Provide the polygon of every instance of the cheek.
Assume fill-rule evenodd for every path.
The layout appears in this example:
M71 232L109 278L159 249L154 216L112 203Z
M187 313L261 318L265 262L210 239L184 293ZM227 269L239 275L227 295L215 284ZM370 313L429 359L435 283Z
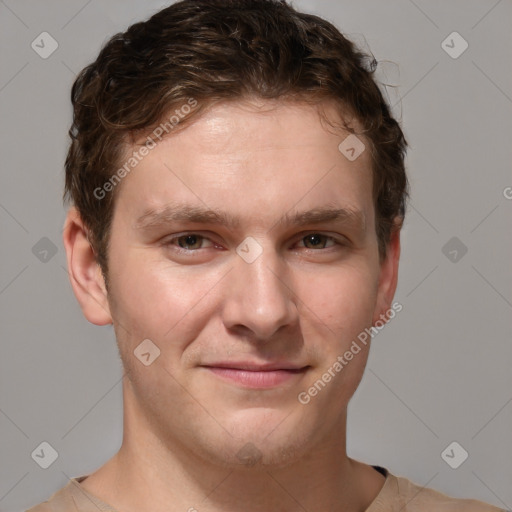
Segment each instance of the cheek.
M165 262L153 260L142 252L128 259L122 267L122 271L112 280L112 294L115 299L113 313L117 321L125 327L134 343L148 337L163 346L168 345L169 339L173 339L173 347L182 337L172 337L176 332L182 332L185 325L190 337L202 327L202 320L208 317L207 313L211 307L211 291L224 275L220 272L214 271L206 272L200 268L184 270ZM181 343L187 343L188 339L183 339Z
M312 288L302 287L300 295L306 305L301 313L303 317L303 331L309 331L305 336L309 343L308 350L317 364L317 368L301 391L311 402L330 421L335 421L335 417L343 410L343 404L347 404L360 383L367 362L370 344L367 335L363 343L360 336L371 324L376 299L375 272L371 267L362 265L358 267L348 266L313 278L315 294L310 292Z
M377 296L377 278L374 271L370 266L363 264L359 265L346 265L324 271L326 272L312 274L305 279L303 275L298 288L298 295L306 310L310 310L309 316L328 327L331 332L330 336L336 335L338 340L345 341L350 337L356 335L371 323Z

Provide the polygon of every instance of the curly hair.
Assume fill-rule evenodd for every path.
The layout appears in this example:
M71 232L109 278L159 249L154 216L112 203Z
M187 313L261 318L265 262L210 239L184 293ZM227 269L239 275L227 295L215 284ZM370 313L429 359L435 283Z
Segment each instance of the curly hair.
M404 165L407 143L398 122L394 119L373 76L376 62L373 57L361 51L328 21L314 15L298 12L284 0L182 0L156 13L146 21L133 24L125 32L114 35L102 48L96 60L81 71L72 88L73 120L69 133L71 141L65 164L66 175L64 197L75 205L88 231L89 240L105 276L107 272L108 241L115 203L120 187L104 187L112 179L126 150L132 148L137 136L148 133L176 108L190 103L198 108L188 108L186 116L178 116L181 130L207 107L218 101L230 101L253 96L264 99L288 99L319 104L325 100L334 100L340 112L350 112L360 123L371 154L376 231L381 261L385 256L392 231L401 227L404 218L409 186ZM166 132L177 123L166 123ZM352 133L354 128L345 126Z

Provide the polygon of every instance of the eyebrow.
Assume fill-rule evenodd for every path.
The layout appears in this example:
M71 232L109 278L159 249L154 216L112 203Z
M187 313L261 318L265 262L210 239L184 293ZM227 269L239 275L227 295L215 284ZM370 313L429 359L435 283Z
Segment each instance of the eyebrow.
M135 225L136 230L151 230L175 222L184 222L213 225L222 225L233 231L240 226L240 219L224 211L197 206L182 204L166 205L162 208L149 208L136 220ZM298 227L315 224L342 223L350 225L363 232L366 228L366 218L363 211L350 208L344 208L329 206L324 206L292 214L288 212L273 225L271 230L277 226L284 227L294 226Z

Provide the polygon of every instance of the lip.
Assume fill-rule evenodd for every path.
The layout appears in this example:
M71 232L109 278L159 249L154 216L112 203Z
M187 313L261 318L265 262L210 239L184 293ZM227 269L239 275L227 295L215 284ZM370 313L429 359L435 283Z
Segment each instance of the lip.
M269 363L261 364L246 362L221 362L201 366L221 379L246 387L251 388L262 389L275 387L300 378L305 374L310 367L308 366L302 366L286 363Z
M218 362L208 363L200 366L208 367L223 368L240 370L255 371L292 370L293 371L305 369L308 366L283 361L262 363L247 361L224 361Z

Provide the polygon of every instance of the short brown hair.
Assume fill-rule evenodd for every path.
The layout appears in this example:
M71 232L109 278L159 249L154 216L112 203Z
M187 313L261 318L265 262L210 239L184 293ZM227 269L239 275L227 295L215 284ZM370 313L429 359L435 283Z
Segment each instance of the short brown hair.
M323 100L335 100L343 112L349 111L357 118L370 145L373 171L373 194L376 216L376 229L381 260L385 257L392 230L398 229L405 215L408 186L404 163L407 144L399 124L393 117L373 76L376 60L360 50L329 22L317 16L298 12L284 0L182 0L160 11L146 21L133 24L123 33L116 34L104 45L95 62L84 68L75 81L71 94L74 111L73 122L69 131L71 142L65 165L66 173L64 200L71 199L87 227L90 241L106 278L109 234L118 187L99 199L97 193L119 167L122 156L138 136L157 126L168 113L193 99L199 106L179 122L180 126L189 122L212 103L254 96L264 99L290 99L317 103ZM353 127L345 127L354 134Z

